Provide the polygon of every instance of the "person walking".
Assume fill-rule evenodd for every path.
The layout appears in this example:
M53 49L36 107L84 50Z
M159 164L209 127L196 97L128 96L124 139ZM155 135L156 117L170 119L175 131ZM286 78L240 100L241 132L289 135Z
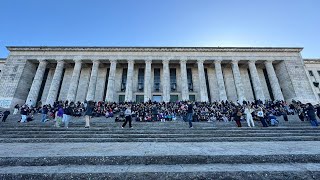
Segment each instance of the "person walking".
M125 113L125 121L121 127L122 128L124 128L129 121L129 128L132 128L132 116L131 107L132 106L128 105L124 113Z
M316 118L316 114L314 106L310 103L307 103L307 109L306 107L308 117L309 117L310 122L313 127L315 127L319 126L319 125Z
M189 128L193 128L192 122L193 118L193 106L191 102L189 101L188 100L187 111L187 120L189 123Z
M244 112L246 115L246 120L249 128L250 127L254 127L255 125L254 124L252 115L253 109L251 109L250 105L247 105Z
M93 101L89 101L87 107L86 106L85 117L85 128L90 128L90 122L93 115L94 108L94 104Z
M5 110L3 113L3 117L2 122L5 122L8 116L10 115L10 111L9 110Z

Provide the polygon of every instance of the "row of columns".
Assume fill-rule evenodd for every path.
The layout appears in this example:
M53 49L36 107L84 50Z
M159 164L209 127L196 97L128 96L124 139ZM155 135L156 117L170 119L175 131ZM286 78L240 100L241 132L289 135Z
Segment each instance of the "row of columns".
M47 61L41 59L28 95L27 102L30 105L35 105L38 96L45 71L47 65ZM64 67L64 60L58 60L57 64L49 90L48 95L46 100L46 104L53 104L58 94L59 86L62 79L62 75ZM67 100L71 101L75 101L77 91L79 82L82 64L79 58L75 63L67 96ZM265 61L265 65L270 82L274 98L278 100L284 100L284 98L273 66L271 61ZM249 61L249 68L253 87L256 98L264 101L265 98L257 70L255 63L255 61ZM110 68L105 101L111 102L115 101L115 79L117 60L110 60ZM245 99L245 93L238 64L239 60L232 60L232 70L238 99L241 103ZM200 101L204 102L208 101L208 96L204 68L204 58L197 61L198 68ZM98 71L100 62L99 60L93 60L93 63L86 100L94 100L97 82ZM162 60L163 68L163 101L168 102L170 101L170 80L169 59ZM227 100L227 95L222 71L221 64L221 60L215 60L214 63L220 100ZM181 76L181 100L189 100L189 92L187 76L187 59L180 60ZM151 66L152 60L145 60L144 102L152 99L151 80ZM133 84L134 60L128 60L128 67L126 88L125 95L125 101L133 101Z

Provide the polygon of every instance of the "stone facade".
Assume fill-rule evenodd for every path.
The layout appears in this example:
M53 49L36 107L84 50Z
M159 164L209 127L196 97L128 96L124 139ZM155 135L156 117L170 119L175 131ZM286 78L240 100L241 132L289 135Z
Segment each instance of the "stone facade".
M83 101L88 100L113 102L126 101L142 101L155 100L160 101L187 100L191 98L197 101L206 101L229 100L236 101L260 99L266 100L270 98L291 101L292 99L315 103L319 100L316 90L311 83L320 81L320 74L314 73L316 75L314 80L309 77L300 54L302 48L232 48L210 47L206 48L198 47L61 47L11 47L7 49L11 52L2 68L0 87L0 107L12 107L16 104L30 103L32 105L39 101L52 104L56 100Z
M304 59L304 62L307 75L309 79L309 83L310 83L313 90L317 99L318 102L320 98L320 84L319 86L320 80L320 59Z
M1 74L3 70L4 66L4 65L6 61L5 60L7 59L1 58L0 59L0 78L1 76ZM0 80L1 82L1 79Z

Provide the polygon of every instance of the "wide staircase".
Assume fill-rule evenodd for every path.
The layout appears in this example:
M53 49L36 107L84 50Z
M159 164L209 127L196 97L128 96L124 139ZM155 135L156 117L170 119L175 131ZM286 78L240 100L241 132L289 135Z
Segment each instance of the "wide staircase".
M164 122L133 122L133 128L126 127L122 129L120 121L116 123L113 119L99 118L93 118L90 129L84 129L84 118L72 118L68 129L63 127L55 128L52 121L41 123L39 114L34 121L27 123L17 123L19 116L11 116L7 122L0 124L0 179L320 179L320 128L312 128L309 122L302 122L295 116L289 116L289 122L284 122L281 117L279 127L271 127L263 128L258 121L253 129L247 126L245 121L242 128L235 127L235 122L195 122L193 129L188 128L188 123L182 121Z

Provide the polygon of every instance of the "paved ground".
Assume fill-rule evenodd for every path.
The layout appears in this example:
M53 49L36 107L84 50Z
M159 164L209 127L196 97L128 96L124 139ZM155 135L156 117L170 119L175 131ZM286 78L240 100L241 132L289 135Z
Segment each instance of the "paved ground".
M287 141L283 142L210 142L200 143L194 142L190 143L182 142L177 143L175 142L136 142L114 143L4 143L0 144L0 157L42 157L65 156L75 156L73 155L82 156L141 156L182 155L255 155L300 154L320 154L320 141Z

